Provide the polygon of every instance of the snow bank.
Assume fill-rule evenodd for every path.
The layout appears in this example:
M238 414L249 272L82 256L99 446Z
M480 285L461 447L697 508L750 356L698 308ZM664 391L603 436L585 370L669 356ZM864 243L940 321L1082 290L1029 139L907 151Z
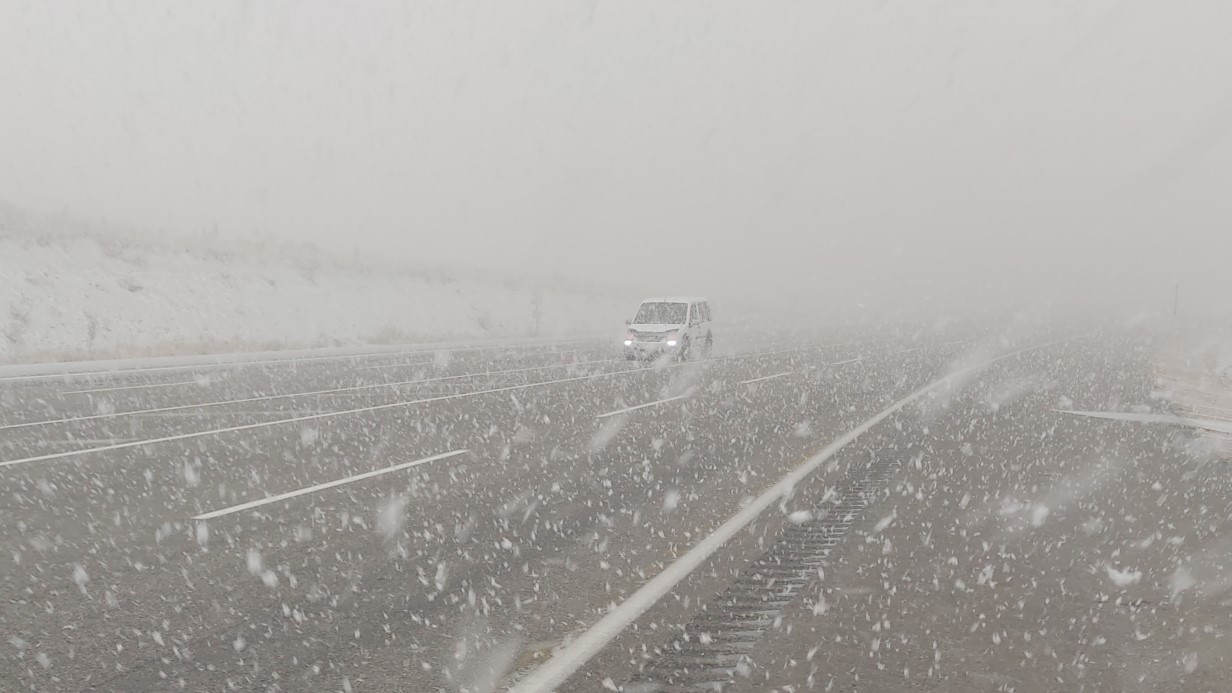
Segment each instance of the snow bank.
M105 355L184 354L255 348L290 348L356 344L522 336L559 336L619 331L634 303L580 290L548 289L473 279L451 280L391 271L365 271L344 267L323 267L266 259L241 259L152 246L100 243L94 238L5 234L0 229L0 362Z

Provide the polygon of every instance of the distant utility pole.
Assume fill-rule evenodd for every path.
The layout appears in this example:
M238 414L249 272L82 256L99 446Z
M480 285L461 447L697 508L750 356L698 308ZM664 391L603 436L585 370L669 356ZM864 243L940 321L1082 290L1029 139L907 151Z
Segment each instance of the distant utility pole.
M536 289L533 293L532 298L532 316L534 323L533 336L537 338L540 334L542 311L542 294L540 290Z
M1173 315L1174 319L1177 317L1179 305L1179 288L1180 286L1178 282L1175 286L1174 297L1174 306Z

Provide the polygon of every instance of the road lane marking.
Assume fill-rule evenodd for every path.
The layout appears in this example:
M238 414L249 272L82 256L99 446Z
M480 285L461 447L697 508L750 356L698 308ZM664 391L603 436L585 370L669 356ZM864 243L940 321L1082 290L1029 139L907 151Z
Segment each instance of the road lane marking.
M122 417L144 415L228 405L349 392L370 389L387 388L467 378L507 374L604 363L625 363L624 359L600 359L591 361L573 362L541 366L461 374L431 378L353 386L323 390L260 396L228 400L178 405L140 410L135 410L47 420L0 425L0 431L38 426L64 424ZM824 344L810 347L768 352L757 352L720 358L715 361L797 352L832 346L843 346L843 344Z
M1176 425L1188 428L1198 428L1227 435L1232 433L1232 421L1184 417L1167 414L1093 411L1054 409L1054 412L1070 415L1124 422L1154 424Z
M864 356L854 358L828 364L830 366L836 366L849 364L859 362L864 360Z
M242 425L186 433L144 440L4 461L0 461L0 468L34 462L45 461L108 451L203 437L266 427L390 409L461 398L506 392L550 385L574 382L631 373L648 372L652 370L639 368L611 372L476 391L334 411ZM682 363L662 367L671 368L686 365Z
M754 379L743 381L740 384L744 385L751 384L771 379L793 374L794 371L786 372ZM864 361L863 356L823 365L830 367L844 365ZM808 370L812 371L820 366L810 366Z
M135 410L40 421L0 425L0 430L8 430L28 427L72 423L128 416L135 416L245 403L331 394L369 389L386 388L473 377L478 377L560 368L575 365L587 365L601 363L624 363L618 359L606 359L593 361L558 364L546 366L462 374L432 378L344 387L325 390L269 395L229 400L186 404L140 410Z
M894 352L892 353L895 355L908 353L918 351L920 347L913 347L915 348L910 348Z
M432 365L436 363L436 358L417 361L367 365L354 367L355 370L373 370ZM526 358L528 359L537 356L557 356L592 351L592 349L571 349L567 350L545 350L541 352L521 355L517 356L518 359Z
M1207 412L1214 412L1218 415L1227 415L1232 414L1232 409L1223 408L1213 405L1190 403L1175 402L1178 407L1182 409L1188 409L1193 411L1193 413L1205 413L1197 410L1204 410Z
M78 439L74 438L72 439L52 439L54 440L42 439L37 441L37 445L44 447L65 445L72 444L76 445L87 444L110 444L119 441L125 442L138 439L134 438Z
M242 425L198 431L156 438L10 460L0 461L0 468L29 463L54 460L89 454L223 434L267 427L403 407L415 405L532 388L635 373L646 373L699 364L687 361L673 364L661 365L650 368L633 368L597 374L476 391L334 411ZM828 344L818 346L769 352L755 352L750 354L729 356L700 363L714 363L803 351L837 345Z
M188 381L179 381L164 383L145 384L89 389L68 391L60 392L61 395L79 394L88 394L138 389L150 389L157 388L199 384L198 380L190 380Z
M443 343L439 345L408 345L404 348L386 351L362 352L316 356L303 356L246 360L242 359L210 361L194 364L185 364L77 371L72 370L5 376L0 376L0 382L8 382L55 379L68 379L131 374L135 373L216 368L239 368L244 366L283 363L296 364L302 362L337 360L357 360L385 356L416 354L424 354L443 351L472 351L505 348L538 347L593 343L597 340L549 341L530 341L504 342L493 344L467 345L459 343ZM244 354L228 354L221 357L243 356ZM39 364L50 366L58 364Z
M689 392L685 394L634 406L614 411L599 414L594 418L604 418L630 412L637 410L691 397L694 392Z
M755 378L750 380L742 381L738 384L745 385L752 384L793 374L795 371L789 371L772 375Z
M391 466L312 486L217 510L194 516L193 520L201 521L208 520L238 512L252 508L277 502L354 482L452 457L466 453L468 449L461 449L409 462Z
M839 451L885 419L942 385L949 383L964 374L987 367L993 363L1068 340L1059 340L1018 350L950 373L901 399L823 448L745 506L713 532L647 582L620 605L610 610L589 629L511 688L508 693L540 693L557 690L575 673L614 639L620 633L671 591L676 585L701 565L725 543L745 528L764 511L791 493L798 484Z
M328 408L296 408L294 409L264 410L255 409L251 410L230 410L218 415L210 412L179 411L173 412L161 412L150 414L143 414L138 417L165 418L183 417L185 419L208 417L212 418L231 417L256 417L272 415L293 416L321 413L333 410Z
M391 364L380 364L360 366L356 366L354 370L368 370L419 366L435 364L435 359L427 359L423 360L410 362L402 362Z
M7 382L31 380L62 379L68 380L94 378L101 376L124 375L137 373L228 368L241 368L246 366L282 363L294 363L318 361L368 358L413 353L406 351L387 351L362 354L335 355L306 357L209 362L196 364L138 367L107 370L75 371L0 377L0 382Z

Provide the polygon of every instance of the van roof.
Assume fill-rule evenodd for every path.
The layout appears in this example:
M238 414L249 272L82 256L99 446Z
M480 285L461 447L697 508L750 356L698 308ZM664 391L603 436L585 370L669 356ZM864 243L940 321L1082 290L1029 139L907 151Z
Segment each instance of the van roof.
M703 297L695 296L666 296L664 297L657 297L645 299L642 303L660 302L675 303L684 303L705 302L707 299Z

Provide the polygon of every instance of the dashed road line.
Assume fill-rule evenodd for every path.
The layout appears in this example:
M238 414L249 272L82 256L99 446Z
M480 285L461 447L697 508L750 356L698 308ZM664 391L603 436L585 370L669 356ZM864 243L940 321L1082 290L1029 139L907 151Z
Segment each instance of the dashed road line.
M747 385L781 377L792 375L795 371L790 371L766 376L743 381L738 384Z
M0 425L0 431L38 426L74 423L131 416L145 415L212 407L303 397L421 384L467 378L535 371L585 365L626 363L621 359L599 359L588 361L562 363L532 367L470 373L430 378L352 386L323 390L269 395L218 401L177 405L139 410L124 411L48 420ZM824 344L810 347L767 352L757 352L720 358L715 361L798 352L831 346L842 346L838 344Z
M294 364L309 362L337 360L359 360L384 356L432 353L442 351L474 351L492 349L567 345L588 343L594 340L572 340L570 341L510 342L471 345L443 343L439 345L408 345L404 348L385 351L361 352L315 356L293 356L278 358L266 358L246 360L241 358L209 361L193 364L176 364L172 365L74 371L64 370L53 372L0 376L0 382L87 378L149 372L162 372L182 370L201 370L209 368L239 368L247 366L281 363ZM240 354L224 356L244 356ZM55 364L43 364L51 367Z
M437 363L436 358L415 361L355 366L354 370L377 370L403 368L408 368L418 366L430 366ZM567 350L547 350L536 353L531 353L517 356L518 359L528 359L537 356L552 356L556 357L576 353L589 352L593 349L569 349Z
M699 363L688 361L673 364L659 365L652 368L636 368L498 388L396 402L287 418L270 421L204 430L155 438L9 460L0 461L0 468L30 463L75 457L90 454L204 437L267 427L412 406L416 405L519 390L635 373L653 372L686 366L762 357L786 353L792 353L839 345L827 344L801 348L729 356Z
M344 387L324 390L259 396L229 400L187 404L138 410L108 413L58 419L0 425L0 430L8 430L28 427L81 422L129 416L135 416L230 405L323 395L371 389L387 388L473 377L479 377L560 368L576 365L588 365L600 363L616 363L623 362L615 359L605 359L595 361L558 364L536 367L462 374L432 378Z
M371 370L404 367L408 367L432 365L435 363L435 359L428 359L424 360L409 362L404 362L389 364L377 364L361 366L356 366L354 370Z
M185 381L178 381L163 383L144 384L99 388L68 391L60 392L59 395L84 394L89 394L118 391L140 389L149 389L178 386L201 384L196 380L189 380Z
M688 393L655 401L600 414L594 418L605 418L667 403L688 398L692 396L693 392Z
M67 458L89 454L203 437L313 420L406 407L422 404L520 390L557 384L576 382L631 373L651 372L645 369L625 370L525 384L397 402L287 418L270 421L198 431L137 441L4 461L0 461L0 468L36 462ZM662 367L671 368L688 364L682 363Z
M193 520L201 521L208 520L253 508L277 502L358 481L460 455L469 451L465 449L460 449L417 460L363 473L340 479L248 502L195 516Z
M864 361L864 356L854 358L841 361L828 364L830 366L836 366L845 365L849 364Z
M403 354L408 351L388 351L384 352L361 353L341 355L311 356L288 358L225 361L191 364L94 370L90 371L72 371L0 377L0 382L25 381L29 380L82 379L139 373L146 373L227 368L240 368L248 366L282 363L294 364L305 362L336 360L349 360Z

